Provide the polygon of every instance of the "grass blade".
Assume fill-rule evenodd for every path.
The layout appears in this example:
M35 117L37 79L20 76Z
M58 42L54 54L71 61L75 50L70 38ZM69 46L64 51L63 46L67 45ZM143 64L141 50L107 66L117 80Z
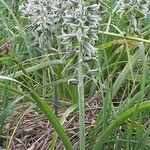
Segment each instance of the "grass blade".
M2 76L0 76L0 80L7 80L12 81L19 84L25 88L30 94L31 96L34 100L43 113L44 113L53 126L56 131L60 137L67 150L72 150L72 148L73 150L72 145L68 136L67 137L67 133L66 133L64 128L63 127L60 123L58 119L51 109L43 99L41 98L33 91L28 87L24 85L18 81L14 79L8 77Z
M123 123L129 118L134 115L134 114L137 110L138 113L144 111L150 111L150 101L146 101L148 102L142 102L140 103L138 108L135 106L129 109L120 115L116 117L116 118L108 127L99 137L94 148L92 149L94 150L98 150L102 149L104 143L111 134Z

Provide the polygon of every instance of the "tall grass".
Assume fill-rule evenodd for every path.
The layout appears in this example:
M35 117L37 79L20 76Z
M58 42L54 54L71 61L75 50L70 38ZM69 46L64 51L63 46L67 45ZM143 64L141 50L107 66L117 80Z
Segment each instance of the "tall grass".
M150 94L149 96L150 86L149 77L150 69L149 65L150 53L149 18L150 12L149 8L150 6L149 2L143 0L135 2L129 0L125 2L113 0L97 1L79 1L69 0L67 4L63 1L54 1L52 0L46 3L51 5L51 12L50 16L52 20L48 24L44 22L37 26L38 20L34 20L31 15L26 14L27 18L23 15L21 11L12 7L10 1L6 1L0 0L0 147L10 148L15 134L19 129L15 128L13 132L11 130L12 123L7 129L5 125L20 105L23 109L22 114L26 113L26 103L35 104L35 111L41 111L49 121L54 129L52 138L49 142L49 147L53 149L57 148L57 140L61 140L67 150L76 149L82 150L87 149L99 150L100 149L140 149L145 150L150 148L149 139L150 130L149 126ZM72 116L78 120L79 129L77 132L77 144L75 144L70 134L64 126L65 121L69 118L71 120ZM85 120L86 117L91 110L94 114L95 122L88 126ZM98 104L95 108L90 108L90 110L85 107L91 99L90 97L95 98ZM91 12L94 20L91 22L84 22L88 17ZM79 5L80 11L77 18L71 15L77 11ZM44 16L41 10L39 16L41 20ZM23 4L18 1L18 8ZM91 34L85 35L85 33L91 31ZM12 46L6 47L7 42ZM98 20L97 15L93 16L98 13L100 15ZM59 112L63 113L60 118ZM92 12L88 11L93 8Z

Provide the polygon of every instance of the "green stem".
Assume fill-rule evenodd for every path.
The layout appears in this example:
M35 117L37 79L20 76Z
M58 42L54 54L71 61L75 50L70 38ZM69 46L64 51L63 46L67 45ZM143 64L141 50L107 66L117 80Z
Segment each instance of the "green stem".
M79 131L80 129L79 133L80 145L80 150L84 150L85 148L85 124L84 120L85 116L84 99L84 84L83 69L83 60L82 62L83 54L82 44L80 41L79 47L78 62L79 62L78 75L78 82L79 80L78 87L78 91L79 99L78 103L79 115Z
M79 98L78 102L79 116L79 144L80 150L85 150L85 113L84 98L84 83L83 68L83 49L82 36L81 39L77 42L79 42L79 48L78 61L79 65L78 70L78 92ZM79 0L80 8L80 10L84 9L82 7L83 0Z
M150 101L145 101L147 102L142 102L140 103L138 109L137 106L135 106L129 109L122 114L117 117L116 118L108 127L99 137L95 146L93 150L101 150L103 146L103 145L109 136L122 124L129 118L134 115L134 114L137 110L138 113L144 111L150 111Z
M150 44L150 40L145 40L147 39L133 37L127 36L122 35L110 32L100 31L97 32L100 34L112 36L119 37L124 39L136 41Z

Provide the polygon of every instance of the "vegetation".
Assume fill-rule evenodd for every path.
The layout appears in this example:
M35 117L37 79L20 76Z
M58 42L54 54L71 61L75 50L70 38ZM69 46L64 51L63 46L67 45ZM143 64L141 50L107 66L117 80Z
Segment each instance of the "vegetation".
M129 150L150 150L150 124L149 120L150 114L150 35L150 4L149 0L103 0L105 1L97 0L37 0L10 0L0 0L0 149L14 150L18 149L45 150L63 149L70 150L74 149L87 150L115 149L116 150L124 149Z

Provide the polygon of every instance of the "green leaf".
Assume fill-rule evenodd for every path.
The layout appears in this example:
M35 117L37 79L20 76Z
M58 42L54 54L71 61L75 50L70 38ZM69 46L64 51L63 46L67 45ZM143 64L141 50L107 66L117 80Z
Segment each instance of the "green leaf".
M137 109L136 105L133 107L129 109L115 118L115 119L107 128L99 137L97 141L95 146L94 146L93 150L101 150L103 146L103 145L109 136L115 132L118 127L122 124L129 118L134 115L134 114L137 110L138 114L140 112L146 111L150 111L150 101L148 101L140 103L138 108Z
M67 150L72 150L73 148L73 147L70 141L69 137L68 137L66 132L62 125L60 123L58 119L55 114L54 114L52 110L45 101L41 98L33 91L28 87L25 85L14 79L4 76L0 76L0 80L7 80L12 81L19 84L25 88L30 94L31 96L34 100L38 106L41 110L46 116L51 123L54 128L60 137Z

